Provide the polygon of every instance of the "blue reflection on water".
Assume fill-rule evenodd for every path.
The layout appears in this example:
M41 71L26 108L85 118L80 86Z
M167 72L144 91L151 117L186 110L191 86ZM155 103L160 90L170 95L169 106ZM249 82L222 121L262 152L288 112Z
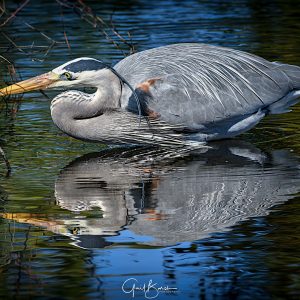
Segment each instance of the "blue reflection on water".
M13 164L13 176L9 179L1 179L1 211L0 230L1 252L1 281L0 296L4 298L73 299L130 299L131 294L123 294L121 287L123 282L130 277L136 278L140 284L149 284L149 279L161 286L177 287L178 292L172 295L161 293L157 299L246 299L297 298L299 294L299 207L297 195L299 191L298 112L268 120L243 138L263 146L264 150L251 145L221 145L221 150L169 163L160 163L152 176L148 176L119 165L102 164L94 160L90 165L83 160L67 166L74 159L84 153L99 151L99 146L76 143L60 135L52 123L49 111L49 101L36 92L33 99L25 98L16 120L1 125L1 136L6 143L9 156ZM114 21L123 37L130 31L136 48L140 50L177 42L202 42L232 47L256 53L270 59L300 64L298 24L299 7L283 1L265 4L260 1L164 1L104 1L90 4L97 14L108 20L115 7ZM113 64L123 58L123 54L106 40L97 30L66 9L64 13L64 20L71 51L63 44L57 45L46 57L44 52L26 55L17 51L9 54L25 78L46 72L74 57L83 56L99 57ZM27 21L60 42L64 42L61 18L57 2L44 1L45 8L41 9L40 1L32 1L15 19L9 30L18 32L15 42L19 45L50 45L36 32L29 32L22 22ZM145 294L140 291L136 293L136 299L145 299ZM277 142L269 142L289 135L293 135L293 139L282 139ZM6 3L12 12L16 7L15 2ZM73 180L79 169L80 182ZM48 93L51 99L55 93Z

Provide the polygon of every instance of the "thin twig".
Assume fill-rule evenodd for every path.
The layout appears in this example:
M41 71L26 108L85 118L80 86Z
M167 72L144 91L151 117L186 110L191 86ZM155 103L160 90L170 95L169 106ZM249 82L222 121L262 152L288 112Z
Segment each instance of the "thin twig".
M10 76L10 81L16 83L14 82L18 82L21 77L20 75L18 76L17 77L17 72L13 64L9 64L8 67L8 72ZM13 103L11 110L11 114L14 116L16 115L19 109L22 96L15 96L13 99L12 103Z
M57 0L55 1L62 6L69 8L74 8L74 6L72 5L68 5L70 4L66 3L66 1L63 1Z
M111 43L126 56L126 53L121 49L120 44L112 37L116 37L122 44L126 45L129 49L129 54L135 53L135 49L133 45L132 40L129 32L128 35L131 39L129 41L120 34L116 28L112 21L112 16L110 22L110 23L105 22L102 18L96 15L91 8L85 4L83 0L77 0L73 2L65 0L66 1L60 0L56 0L61 6L73 9L81 18L95 28L98 28L105 38ZM112 34L108 33L111 32Z
M1 27L3 27L4 26L14 18L15 18L18 13L30 2L30 0L26 0L10 15L0 26Z
M4 37L15 47L18 51L23 53L26 54L26 52L21 49L6 33L2 32L1 32Z
M66 32L64 29L64 34L65 40L69 50L71 49L70 44L67 37Z
M117 30L114 24L112 18L111 21L111 27L112 31L124 44L128 46L130 50L130 54L133 54L135 52L134 45L132 43L132 38L131 40L130 38L131 42L129 42L122 36L120 34ZM128 32L129 37L130 37L130 33Z
M31 45L17 46L21 49L32 49L30 50L39 49L45 49L46 47L46 49L50 46L38 45L34 45L34 41ZM7 47L4 47L0 46L0 49L7 49ZM1 54L0 56L1 58Z
M5 103L5 110L7 115L10 110L10 115L15 116L19 109L20 103L20 99L23 97L17 96L2 96L2 103ZM0 59L7 63L7 73L9 76L8 80L9 84L14 83L18 81L20 81L21 77L17 72L13 64L7 59L4 56L0 55ZM8 100L14 100L9 102L13 103L10 109ZM4 80L6 83L7 84L6 80ZM1 157L1 152L0 155Z
M5 2L6 1L2 0L2 2L0 6L1 13L0 18L5 14L6 10L5 6Z
M10 64L12 64L10 61L1 55L0 54L0 58Z
M61 20L63 28L63 32L66 43L69 50L71 49L70 44L68 40L67 33L66 35L65 25L63 12L62 5L61 7Z
M48 55L50 50L57 44L61 44L66 42L60 42L55 40L43 32L32 25L26 22L23 22L25 26L36 32L37 32L48 41L51 42L50 46L32 46L34 45L28 46L19 46L6 34L2 32L1 32L4 36L18 51L23 53L27 55L29 55L33 54L33 51L29 52L24 51L21 49L28 49L32 50L36 48L46 48L46 52L45 52L44 56L47 56ZM24 7L29 1L29 0L25 2L20 6L18 11ZM9 18L5 21L6 22ZM12 13L11 17L13 15ZM17 12L16 10L15 13Z
M50 36L47 35L43 32L38 29L32 25L26 22L23 23L31 29L37 32L47 40L51 42L51 43L55 42L56 43L60 43L58 42L50 37Z
M52 43L48 48L45 54L44 53L44 57L46 57L52 48L55 46L56 42L57 41L53 41Z

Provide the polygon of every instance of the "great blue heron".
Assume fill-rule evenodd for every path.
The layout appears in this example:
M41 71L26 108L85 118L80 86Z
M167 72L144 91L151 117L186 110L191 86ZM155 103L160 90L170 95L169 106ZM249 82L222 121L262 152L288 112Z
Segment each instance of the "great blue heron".
M8 95L40 89L66 87L97 87L96 93L89 94L74 90L62 92L51 101L51 112L54 123L67 134L78 139L90 141L98 141L110 144L151 144L172 145L208 141L233 137L252 128L266 115L287 112L290 106L298 102L300 94L300 67L276 62L270 62L257 56L240 51L211 45L191 44L175 44L156 48L140 52L125 58L118 63L113 68L96 59L83 57L68 62L47 73L1 89L0 95Z

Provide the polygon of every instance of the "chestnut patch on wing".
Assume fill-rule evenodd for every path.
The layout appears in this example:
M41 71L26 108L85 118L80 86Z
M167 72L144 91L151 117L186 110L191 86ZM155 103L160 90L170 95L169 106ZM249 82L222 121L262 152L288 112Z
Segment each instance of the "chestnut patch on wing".
M160 79L161 78L154 78L147 80L137 85L137 89L139 89L146 93L150 93L150 87L155 84L156 81Z
M135 87L143 93L147 94L147 96L152 97L150 90L150 87L157 83L155 82L161 78L153 78L148 80L147 80L139 84ZM160 116L160 114L152 110L147 107L143 110L145 110L145 112L150 118L155 119L159 118Z

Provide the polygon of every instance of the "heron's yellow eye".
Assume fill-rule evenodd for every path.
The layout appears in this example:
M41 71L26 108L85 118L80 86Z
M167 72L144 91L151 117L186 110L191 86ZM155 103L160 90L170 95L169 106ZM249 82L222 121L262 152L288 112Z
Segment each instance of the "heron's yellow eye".
M68 72L64 72L62 75L65 79L70 80L72 80L73 79L72 74Z

